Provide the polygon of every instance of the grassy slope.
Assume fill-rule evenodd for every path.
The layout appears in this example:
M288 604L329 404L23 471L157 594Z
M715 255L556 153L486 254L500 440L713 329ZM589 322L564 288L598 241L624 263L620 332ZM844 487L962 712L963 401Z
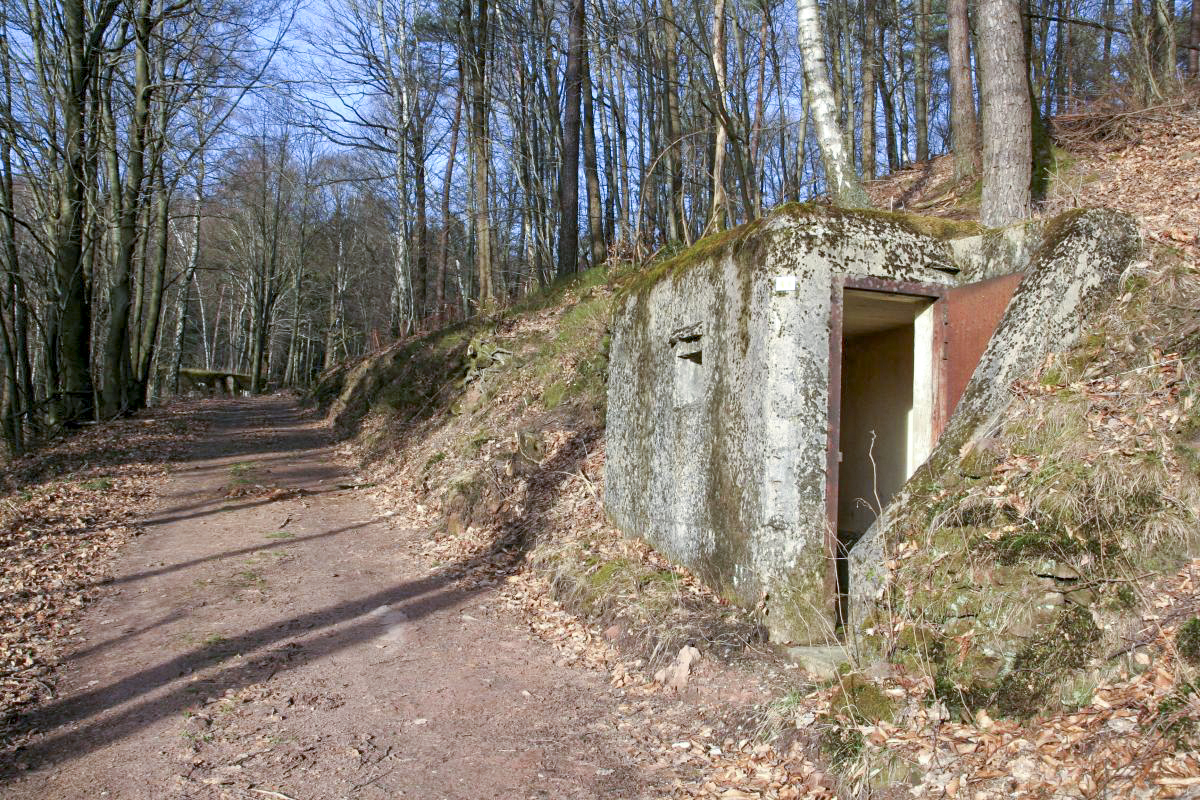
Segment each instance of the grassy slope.
M1200 762L1186 760L1197 709L1196 670L1176 648L1177 631L1195 617L1200 595L1188 558L1196 535L1198 447L1196 355L1200 346L1200 280L1195 267L1200 204L1178 196L1177 184L1199 186L1200 121L1193 114L1147 118L1115 138L1074 137L1048 211L1095 199L1142 216L1148 245L1142 261L1126 278L1125 293L1070 352L1061 353L1014 390L1018 397L1000 429L941 474L913 488L891 556L896 579L882 598L871 632L861 643L868 675L777 700L765 717L776 727L817 721L826 755L838 763L850 788L904 780L941 791L969 780L973 790L1003 790L1014 758L1027 791L1066 781L1120 792L1138 776L1195 772ZM624 540L605 522L601 506L606 326L614 293L630 275L591 273L495 320L475 322L393 348L328 377L318 394L351 434L387 505L417 509L434 531L429 562L473 580L494 582L519 571L555 593L571 609L658 666L688 640L732 654L759 637L753 614L724 606L685 571L671 566L642 544ZM873 189L882 207L916 206L951 217L969 216L971 199L939 180L936 163L919 186L901 174Z

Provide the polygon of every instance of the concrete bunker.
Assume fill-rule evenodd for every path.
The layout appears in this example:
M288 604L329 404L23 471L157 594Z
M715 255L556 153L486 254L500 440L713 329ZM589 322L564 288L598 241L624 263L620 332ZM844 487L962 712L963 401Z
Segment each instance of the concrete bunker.
M929 230L938 222L892 214L787 206L761 221L718 235L639 277L616 304L610 360L606 505L614 522L627 534L642 537L736 603L764 604L772 639L803 644L828 641L856 617L846 598L875 583L883 566L878 531L889 503L921 465L964 444L1006 405L1011 383L1071 340L1086 312L1111 293L1137 246L1136 228L1125 216L1107 211L1078 212L1002 231Z

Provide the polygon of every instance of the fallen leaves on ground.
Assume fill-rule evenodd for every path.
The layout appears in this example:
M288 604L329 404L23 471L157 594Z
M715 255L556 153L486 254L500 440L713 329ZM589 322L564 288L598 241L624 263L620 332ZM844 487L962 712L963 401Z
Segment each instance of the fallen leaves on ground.
M1072 124L1082 126L1079 133L1065 133L1061 142L1069 148L1069 162L1053 182L1054 187L1043 211L1051 214L1074 207L1105 206L1122 210L1139 217L1146 239L1182 249L1194 265L1199 251L1197 238L1200 234L1200 110L1180 102L1150 109L1115 112L1103 109L1071 115ZM1106 135L1088 134L1088 122L1102 126ZM1113 133L1114 118L1119 128Z
M1200 723L1200 701L1191 678L1194 672L1179 661L1172 642L1180 620L1192 617L1200 606L1200 559L1153 587L1151 606L1162 609L1161 617L1176 621L1155 626L1156 635L1143 642L1131 664L1136 671L1115 682L1098 684L1087 703L1025 722L991 719L984 710L976 710L970 723L952 722L927 701L933 686L927 678L897 679L889 685L908 701L909 712L900 724L883 722L859 728L869 749L914 769L913 797L1020 798L1193 798L1200 783L1200 751L1194 749L1195 726Z
M80 631L75 627L81 609L95 596L118 549L138 532L135 521L145 511L166 473L166 463L196 429L185 405L159 408L137 417L89 427L30 456L12 461L0 473L0 575L0 743L10 747L19 733L19 713L42 698L53 697L54 670L64 645Z
M301 496L308 494L306 490L293 487L279 487L252 483L250 484L235 484L227 487L224 494L228 498L251 498L261 500L265 502L274 502Z

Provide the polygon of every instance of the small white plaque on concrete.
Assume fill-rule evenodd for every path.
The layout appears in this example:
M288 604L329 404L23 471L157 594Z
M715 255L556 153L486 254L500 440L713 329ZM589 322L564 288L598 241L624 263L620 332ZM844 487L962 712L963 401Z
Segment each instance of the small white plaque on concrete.
M776 293L784 293L795 292L797 288L797 277L794 275L784 275L780 276L776 276L774 280L774 288Z

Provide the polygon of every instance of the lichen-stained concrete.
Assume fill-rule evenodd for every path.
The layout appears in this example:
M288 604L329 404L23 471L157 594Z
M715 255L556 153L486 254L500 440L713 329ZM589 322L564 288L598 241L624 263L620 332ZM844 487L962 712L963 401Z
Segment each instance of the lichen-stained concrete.
M705 243L658 268L618 302L610 358L607 446L606 504L616 524L626 532L647 539L672 559L687 565L731 600L752 605L769 594L769 626L777 637L806 642L833 632L824 542L831 280L850 266L855 273L901 281L942 282L955 271L948 246L885 216L791 207L746 230L729 231L715 248Z
M1002 325L1004 341L989 348L962 404L973 420L984 419L1007 395L1007 382L1045 355L1044 343L1063 344L1080 315L1112 280L1111 273L1131 249L1110 244L1133 228L1124 217L1108 212L1079 213L1061 222L981 235L946 222L880 212L852 212L792 204L761 220L701 241L690 250L651 269L630 284L616 305L610 359L607 435L606 505L614 522L626 533L646 539L670 558L687 566L733 602L763 605L773 640L808 644L833 639L835 595L827 552L826 472L829 437L830 330L834 291L844 276L949 287L1021 269L1031 252L1032 268ZM1105 266L1091 263L1107 251L1116 254ZM1006 353L1009 346L1030 349L1030 353ZM967 424L951 420L953 432Z

